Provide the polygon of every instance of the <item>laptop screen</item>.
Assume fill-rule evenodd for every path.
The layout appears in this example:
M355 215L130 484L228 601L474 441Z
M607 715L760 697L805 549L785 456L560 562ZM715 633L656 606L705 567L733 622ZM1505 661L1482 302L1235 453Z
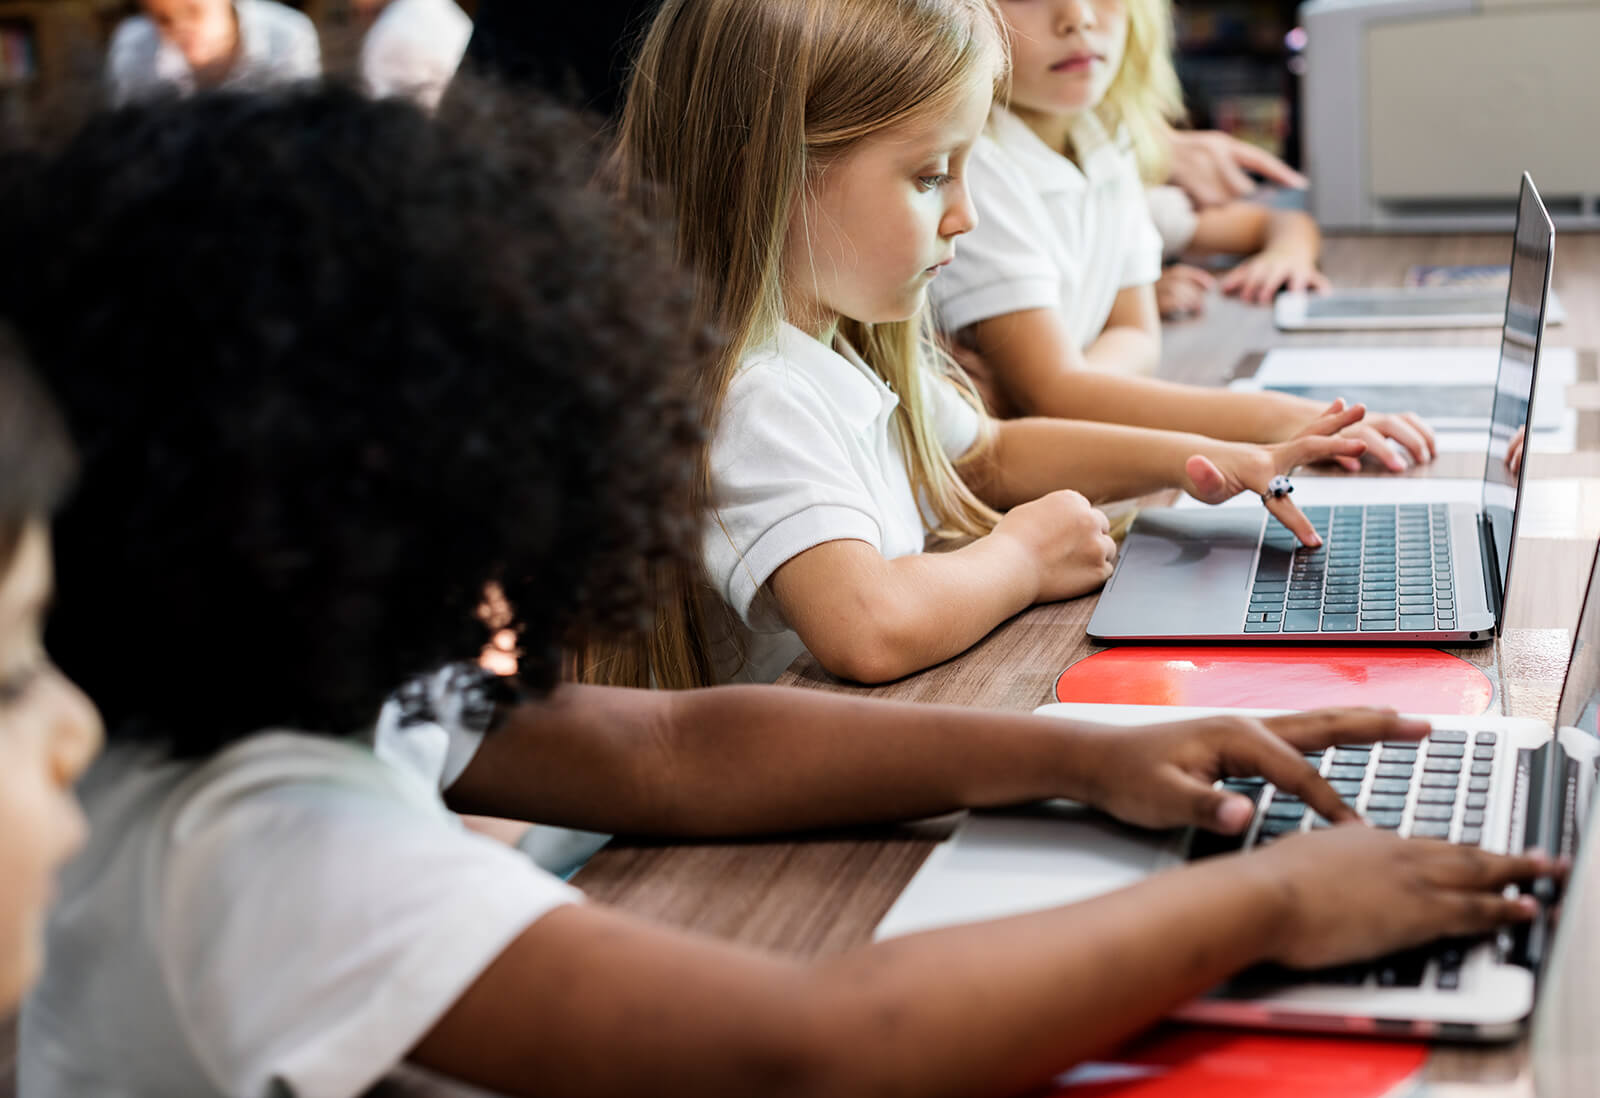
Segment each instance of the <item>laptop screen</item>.
M1482 508L1491 525L1498 566L1501 600L1504 605L1516 528L1516 513L1526 462L1513 474L1505 463L1511 447L1521 443L1528 422L1551 275L1554 227L1530 177L1524 172L1515 232L1497 379L1491 415L1490 440L1485 462Z

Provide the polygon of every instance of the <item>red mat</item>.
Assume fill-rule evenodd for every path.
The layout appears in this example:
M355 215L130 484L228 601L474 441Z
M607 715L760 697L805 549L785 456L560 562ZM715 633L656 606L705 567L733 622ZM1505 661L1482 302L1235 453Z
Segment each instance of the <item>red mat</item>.
M1206 1029L1170 1028L1158 1030L1099 1062L1083 1065L1045 1093L1054 1098L1380 1098L1393 1093L1424 1066L1429 1049L1423 1044L1340 1038L1315 1038L1252 1034Z
M1102 651L1073 664L1056 679L1055 696L1060 702L1307 709L1325 706L1391 706L1403 712L1475 716L1487 711L1494 697L1493 683L1480 669L1453 655L1430 648L1330 647L1303 646L1262 648L1173 646L1129 646Z

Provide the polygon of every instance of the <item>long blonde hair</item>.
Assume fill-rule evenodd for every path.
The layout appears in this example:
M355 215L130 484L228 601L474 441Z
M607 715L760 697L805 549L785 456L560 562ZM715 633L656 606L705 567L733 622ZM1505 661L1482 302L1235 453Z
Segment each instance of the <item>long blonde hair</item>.
M678 258L697 279L694 322L721 333L722 349L700 377L700 400L708 431L713 430L728 385L748 351L774 339L784 319L784 248L792 214L827 167L863 139L953 105L1006 41L991 0L667 0L646 36L630 82L612 170L615 183L630 200L675 225ZM935 519L935 535L981 535L998 519L963 482L935 437L924 364L942 360L925 314L904 322L871 325L842 320L838 332L900 397L895 420L912 487ZM663 577L655 631L640 652L588 655L586 678L679 688L715 679L713 648L728 643L726 611L701 575L678 570ZM700 478L705 501L712 500L708 473Z
M1171 168L1168 134L1171 125L1185 119L1181 87L1173 63L1173 10L1171 0L1125 0L1128 20L1128 36L1122 63L1095 112L1112 134L1120 123L1127 129L1142 176L1147 183L1165 183Z

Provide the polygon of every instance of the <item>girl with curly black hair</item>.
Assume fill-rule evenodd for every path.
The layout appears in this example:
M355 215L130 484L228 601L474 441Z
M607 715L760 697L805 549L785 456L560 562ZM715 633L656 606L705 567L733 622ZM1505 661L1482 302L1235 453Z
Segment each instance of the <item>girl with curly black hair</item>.
M687 503L704 445L687 377L708 342L683 324L690 296L653 232L591 188L580 128L548 109L497 110L469 96L438 121L405 104L328 90L195 99L127 109L91 122L58 150L0 160L0 291L83 447L83 487L58 524L62 597L52 630L61 660L104 706L112 746L83 781L91 844L67 871L48 933L49 965L22 1018L21 1091L30 1098L352 1097L407 1060L478 1087L529 1095L973 1094L1029 1087L1255 960L1324 964L1530 914L1495 890L1543 867L1348 826L1285 842L1251 858L1216 859L1071 908L903 939L809 964L756 953L603 910L503 845L463 831L450 810L657 836L739 835L918 817L959 808L1071 796L1147 826L1243 827L1251 806L1212 787L1222 770L1261 772L1336 821L1353 815L1294 750L1339 740L1421 736L1425 727L1379 711L1180 724L1133 730L761 687L665 692L556 683L565 640L607 638L647 623L652 573L690 558L700 519ZM493 584L521 644L518 678L498 678L473 663L488 634L480 609Z

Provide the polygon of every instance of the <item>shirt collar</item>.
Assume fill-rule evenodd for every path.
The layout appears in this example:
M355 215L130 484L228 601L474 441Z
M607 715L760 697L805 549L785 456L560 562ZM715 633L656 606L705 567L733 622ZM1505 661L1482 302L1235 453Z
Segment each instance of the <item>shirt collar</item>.
M781 361L800 371L828 396L842 419L858 431L866 431L889 417L898 404L898 398L881 377L864 362L854 348L841 338L836 338L834 346L830 347L793 325L784 322L778 331L775 342L776 353Z
M1117 157L1126 141L1125 130L1120 126L1115 138L1108 132L1099 117L1091 110L1078 114L1069 131L1077 162L1047 144L1017 116L1005 108L996 106L992 112L988 130L990 138L1009 154L1040 193L1081 190L1100 174L1100 166L1107 156Z

